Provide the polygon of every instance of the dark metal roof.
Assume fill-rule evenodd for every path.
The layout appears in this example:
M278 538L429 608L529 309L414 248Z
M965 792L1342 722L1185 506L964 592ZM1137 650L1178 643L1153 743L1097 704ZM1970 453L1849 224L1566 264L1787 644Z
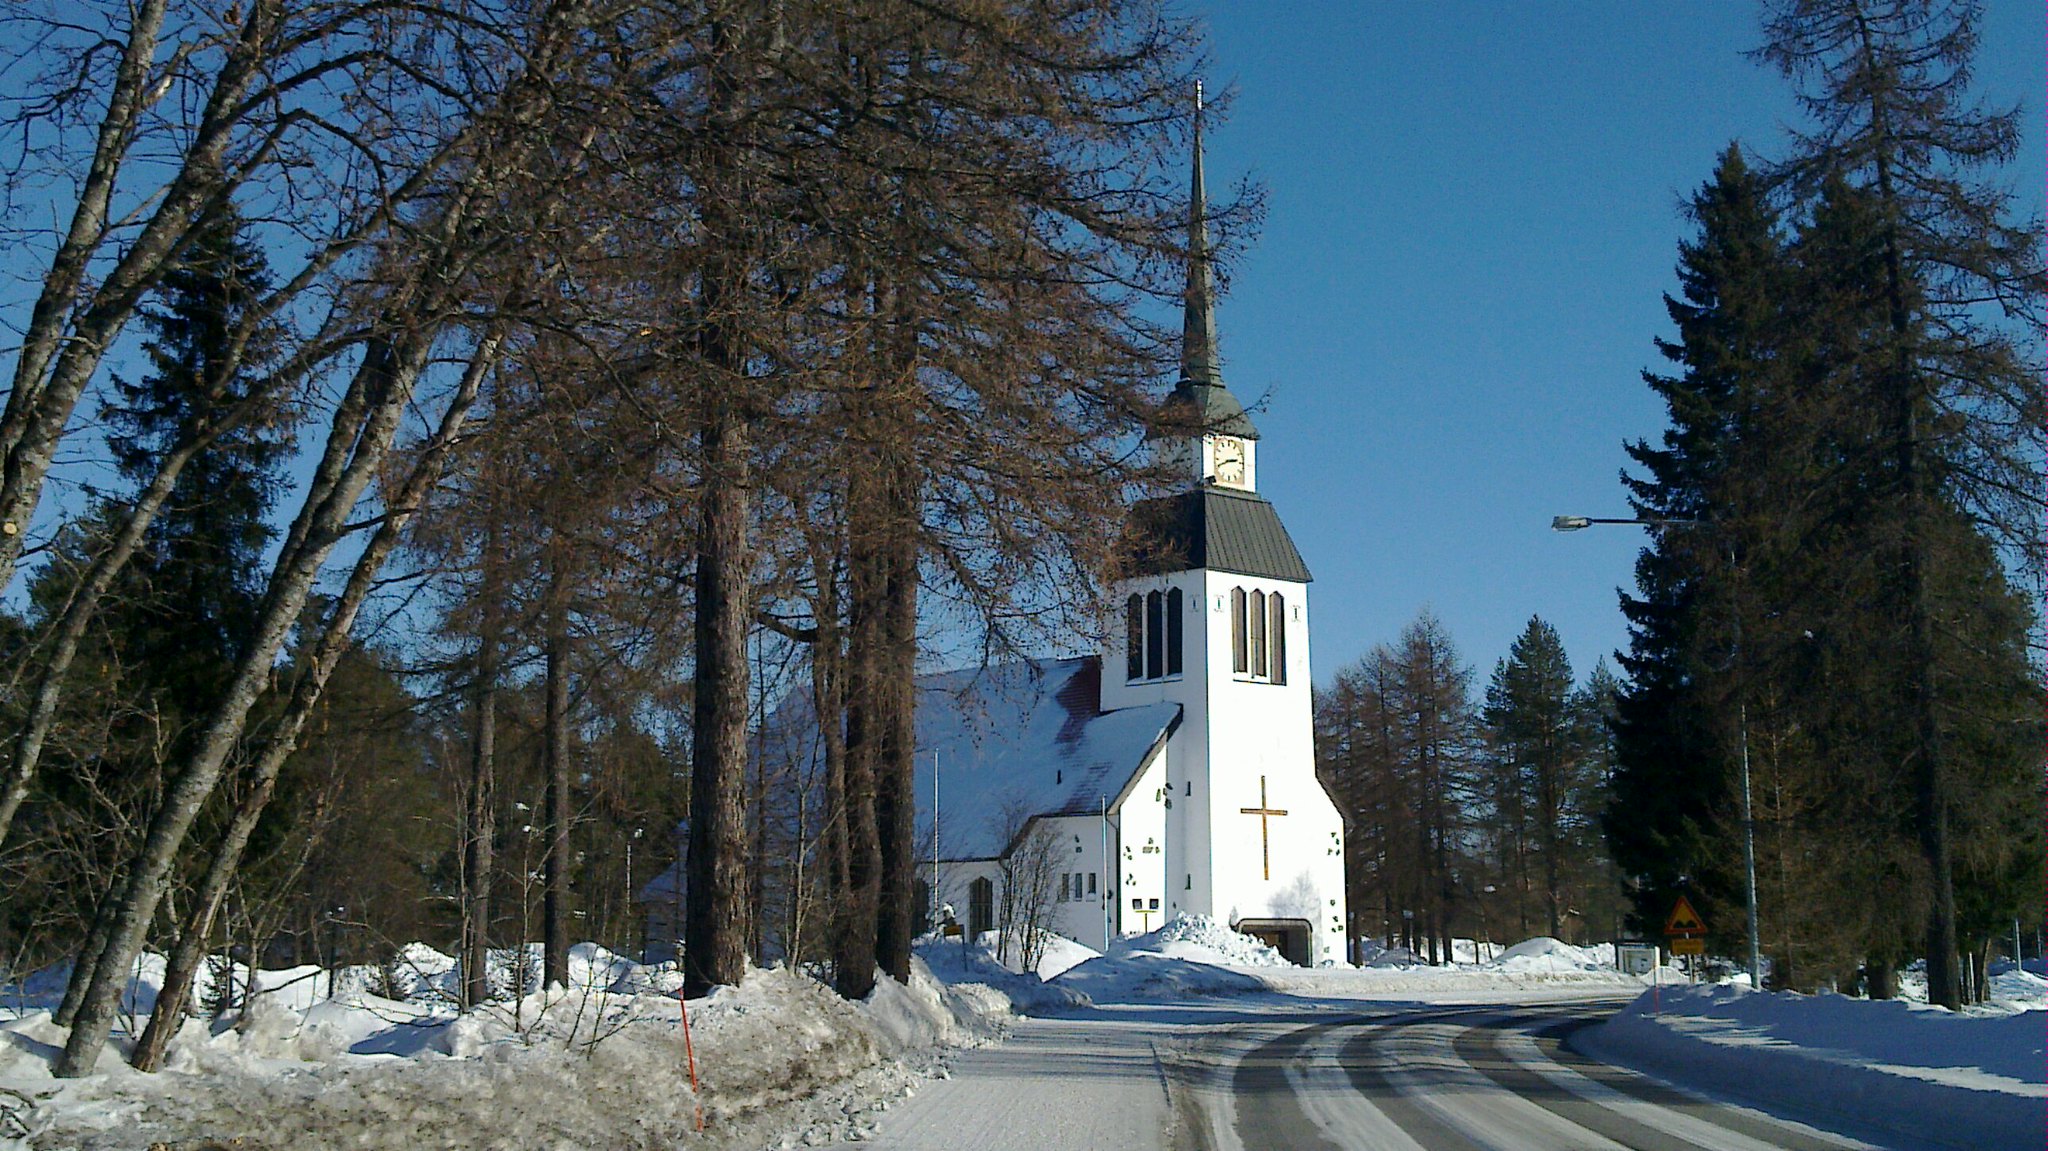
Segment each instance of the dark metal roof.
M1313 578L1271 504L1259 495L1210 486L1172 496L1140 502L1133 510L1135 574L1146 575L1205 569L1305 583Z
M1241 404L1225 385L1218 383L1208 384L1184 378L1175 388L1168 402L1175 418L1197 423L1203 433L1237 436L1248 439L1259 439L1259 433Z

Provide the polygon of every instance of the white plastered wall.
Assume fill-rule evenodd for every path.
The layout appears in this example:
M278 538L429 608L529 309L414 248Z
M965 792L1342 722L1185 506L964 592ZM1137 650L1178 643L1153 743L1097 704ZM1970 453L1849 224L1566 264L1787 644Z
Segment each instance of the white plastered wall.
M1307 586L1303 584L1208 571L1204 588L1207 611L1207 741L1194 782L1198 798L1206 793L1201 834L1209 846L1209 875L1196 874L1190 904L1231 923L1244 919L1306 919L1311 926L1312 962L1345 958L1342 820L1315 775ZM1230 593L1235 589L1283 594L1286 606L1286 683L1252 682L1233 673L1230 637ZM1243 808L1285 810L1285 816L1266 816L1263 840L1259 817Z

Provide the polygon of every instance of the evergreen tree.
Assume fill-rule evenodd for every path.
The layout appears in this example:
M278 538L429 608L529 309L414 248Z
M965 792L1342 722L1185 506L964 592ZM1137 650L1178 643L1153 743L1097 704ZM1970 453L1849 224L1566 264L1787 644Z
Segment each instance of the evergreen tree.
M1829 180L1844 180L1871 196L1885 325L1871 343L1874 410L1884 418L1879 444L1889 455L1890 481L1869 491L1870 501L1895 525L1882 554L1881 588L1900 618L1911 797L1930 900L1925 945L1931 1001L1952 1007L1960 1003L1953 826L1968 770L1947 741L1955 705L1943 697L1942 638L1957 622L1940 601L1953 576L1939 570L1957 557L1948 521L1960 516L2041 571L2042 411L2037 345L2044 288L2036 222L2011 220L2011 192L1979 177L2014 158L2020 139L2018 109L1990 110L1970 96L1970 65L1977 43L1977 5L1926 0L1778 0L1768 8L1762 57L1801 85L1800 98L1813 121L1781 171L1806 196Z
M1569 661L1556 630L1534 616L1495 671L1487 692L1485 719L1491 733L1497 811L1503 802L1524 815L1527 828L1525 847L1518 854L1516 871L1507 877L1523 892L1536 885L1549 937L1562 937L1564 918L1576 905L1572 893L1582 890L1587 861L1583 838L1576 834L1586 821L1590 796L1585 735Z
M273 419L243 420L186 465L103 614L103 624L125 650L128 663L147 679L146 690L183 716L198 716L210 703L213 688L247 643L262 582L261 556L272 535L264 520L278 489L284 446ZM116 379L118 401L108 405L109 445L121 476L140 488L154 476L158 461L193 423L242 401L264 366L260 346L238 354L232 346L248 312L269 290L269 271L261 251L242 235L242 222L230 207L208 217L195 231L187 258L167 277L154 304L142 315L150 372L137 382Z
M1732 145L1690 204L1699 235L1680 245L1680 296L1665 301L1679 338L1657 341L1660 352L1679 369L1674 375L1645 374L1646 381L1667 405L1671 422L1659 446L1632 442L1627 451L1646 474L1625 479L1637 517L1650 521L1652 542L1636 563L1637 596L1623 595L1622 608L1630 623L1630 650L1620 658L1629 683L1614 701L1614 770L1603 825L1613 858L1628 884L1637 929L1654 932L1682 891L1730 943L1743 923L1739 830L1731 806L1740 733L1726 704L1734 689L1740 557L1758 522L1733 486L1759 478L1739 465L1763 437L1758 415L1783 364L1780 307L1787 270L1778 224L1762 182Z

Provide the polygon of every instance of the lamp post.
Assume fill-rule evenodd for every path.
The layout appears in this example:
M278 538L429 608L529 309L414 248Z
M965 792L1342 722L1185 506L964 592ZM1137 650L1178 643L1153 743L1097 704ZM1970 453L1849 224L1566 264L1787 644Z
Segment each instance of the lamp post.
M1752 989L1762 990L1751 779L1745 697L1738 691L1738 719L1743 838L1746 888L1748 966ZM1562 515L1552 518L1552 530L1563 532L1577 531L1596 524L1716 528L1712 522L1703 520L1643 518L1607 518ZM1736 661L1740 661L1741 641L1741 620L1739 603L1732 619Z

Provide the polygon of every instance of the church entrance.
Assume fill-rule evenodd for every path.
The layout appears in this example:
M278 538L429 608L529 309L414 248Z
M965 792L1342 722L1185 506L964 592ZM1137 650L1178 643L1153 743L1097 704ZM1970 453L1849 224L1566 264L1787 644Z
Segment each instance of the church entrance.
M1297 919L1244 919L1237 923L1236 930L1257 939L1278 951L1289 962L1305 967L1311 964L1311 926L1308 921Z

